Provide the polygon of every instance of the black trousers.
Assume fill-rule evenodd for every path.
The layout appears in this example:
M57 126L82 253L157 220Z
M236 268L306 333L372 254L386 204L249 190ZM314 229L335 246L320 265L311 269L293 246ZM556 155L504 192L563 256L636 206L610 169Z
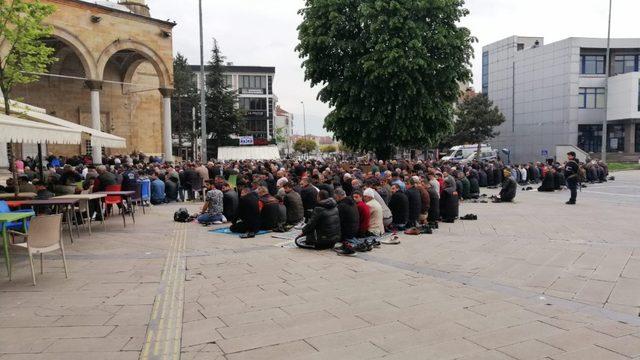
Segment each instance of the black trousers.
M566 180L567 184L568 189L569 188L571 195L569 202L570 201L575 203L577 198L577 181L574 179L568 179Z

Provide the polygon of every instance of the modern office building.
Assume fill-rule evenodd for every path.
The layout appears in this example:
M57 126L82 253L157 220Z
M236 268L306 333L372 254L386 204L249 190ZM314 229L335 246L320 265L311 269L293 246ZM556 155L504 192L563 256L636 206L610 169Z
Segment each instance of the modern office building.
M275 109L277 101L277 97L273 94L273 83L275 75L275 67L249 66L236 66L229 64L222 67L222 71L225 78L225 82L229 88L237 93L239 108L245 111L248 135L253 136L255 141L259 144L268 142L274 138L274 127ZM198 89L200 82L200 65L191 65L191 69L197 75Z
M640 39L611 39L611 59L606 59L606 39L588 38L570 38L545 45L543 37L529 37L513 36L482 47L482 91L498 106L505 116L506 122L497 129L501 134L491 141L492 147L501 149L506 148L511 151L511 160L517 162L537 160L553 157L557 145L573 145L596 157L600 156L602 140L602 122L607 118L607 159L623 158L636 159L640 150L640 143L635 140L640 137L640 95L639 81ZM605 109L605 87L606 83L605 66L610 66L608 105Z

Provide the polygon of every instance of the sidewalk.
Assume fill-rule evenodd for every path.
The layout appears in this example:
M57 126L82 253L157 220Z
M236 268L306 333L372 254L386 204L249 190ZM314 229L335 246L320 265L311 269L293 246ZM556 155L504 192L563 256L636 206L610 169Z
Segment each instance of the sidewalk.
M578 359L640 359L640 244L637 239L637 215L640 209L640 172L618 173L616 182L588 187L579 195L577 207L564 206L568 193L519 192L516 204L463 204L461 214L476 213L480 220L443 224L434 235L402 236L402 245L388 246L354 257L340 257L329 251L317 252L279 246L285 241L265 235L245 240L226 235L211 234L198 224L174 225L171 214L181 205L154 207L149 214L136 216L137 224L123 229L117 218L109 220L109 234L97 226L92 238L85 233L76 243L66 245L72 278L65 280L60 259L45 255L45 274L37 276L38 286L32 287L26 257L16 260L13 283L0 277L0 359L142 359L173 358L177 346L182 359Z

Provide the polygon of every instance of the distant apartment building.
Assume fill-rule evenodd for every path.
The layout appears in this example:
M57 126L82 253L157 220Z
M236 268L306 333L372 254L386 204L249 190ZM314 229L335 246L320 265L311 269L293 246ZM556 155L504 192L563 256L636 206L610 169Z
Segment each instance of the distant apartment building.
M570 38L545 45L543 37L529 37L513 36L482 47L482 91L498 106L505 116L506 122L497 129L501 134L490 142L494 148L508 148L511 152L511 160L517 162L540 160L554 156L556 145L573 145L599 158L602 144L602 123L607 116L607 146L608 158L625 157L637 158L640 148L640 143L636 140L640 135L640 71L640 39L611 39L611 59L606 59L606 39L588 38ZM606 65L610 69L608 106L605 110L605 99Z
M235 66L230 64L221 68L225 79L225 83L233 90L237 92L238 101L238 105L245 113L246 126L248 131L248 135L253 136L257 143L265 143L273 139L275 134L274 130L275 110L277 98L273 93L273 85L275 74L275 67L249 66ZM191 65L191 69L196 75L199 89L200 80L200 65Z
M280 107L280 106L276 104L275 117L274 138L276 139L278 146L279 150L283 153L288 154L292 152L292 148L293 144L291 141L291 137L293 134L293 114L288 112Z

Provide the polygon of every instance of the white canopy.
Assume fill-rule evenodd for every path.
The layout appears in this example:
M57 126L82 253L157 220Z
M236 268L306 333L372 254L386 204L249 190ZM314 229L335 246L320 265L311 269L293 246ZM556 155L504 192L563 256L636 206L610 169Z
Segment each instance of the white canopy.
M46 114L46 110L35 107L23 103L12 101L12 112L18 113L28 118L41 122L66 128L85 133L91 136L92 145L110 148L126 148L126 139L88 127L65 120ZM3 104L0 104L0 107L4 108Z
M218 147L218 159L223 161L228 160L275 160L280 159L280 154L277 146L273 145L268 146L250 146L228 147Z
M58 126L41 123L25 119L0 114L0 142L31 143L66 144L81 144L81 133L80 131Z

